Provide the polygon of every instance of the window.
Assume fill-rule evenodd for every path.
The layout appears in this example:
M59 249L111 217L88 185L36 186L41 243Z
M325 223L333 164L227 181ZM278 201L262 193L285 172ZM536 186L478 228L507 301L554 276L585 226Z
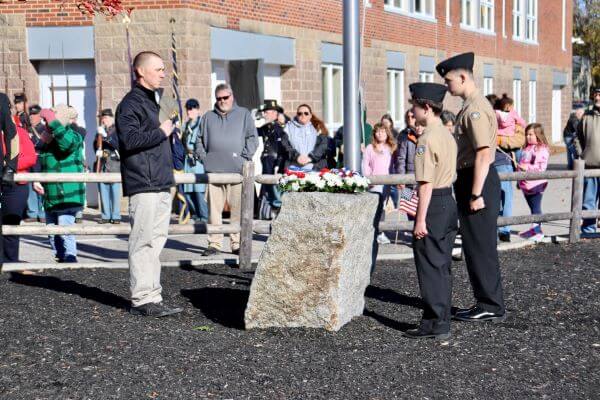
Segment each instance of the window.
M419 81L422 82L434 82L434 76L433 72L420 72L419 75Z
M322 67L322 92L323 114L324 121L330 131L333 132L342 125L343 121L343 73L342 66L331 64L324 64Z
M388 113L391 115L396 127L403 127L404 123L404 71L401 70L387 69L387 84L386 88L387 108Z
M451 0L446 0L446 23L449 27L450 26L452 25L451 20Z
M538 23L537 19L538 11L538 0L514 0L513 7L513 39L523 41L534 43L537 43L537 39Z
M513 92L514 108L516 112L520 115L522 115L521 99L521 93L522 81L519 79L514 79L513 82Z
M502 34L503 38L506 38L506 0L502 0Z
M428 20L433 20L435 16L435 0L384 0L384 7L385 10Z
M494 0L461 0L461 28L466 29L488 32L494 32Z
M484 80L483 92L484 96L495 93L494 92L494 79L491 77L485 77Z
M566 0L562 0L562 50L566 52Z
M537 107L537 81L529 81L529 109L528 116L529 114L528 123L532 123L536 122L537 117L536 113Z

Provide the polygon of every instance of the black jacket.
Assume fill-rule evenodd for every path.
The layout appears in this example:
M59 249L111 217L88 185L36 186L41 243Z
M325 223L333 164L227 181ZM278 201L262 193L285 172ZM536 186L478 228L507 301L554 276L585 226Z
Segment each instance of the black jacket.
M295 151L289 140L289 138L282 126L275 122L270 122L257 129L258 136L263 138L263 144L264 148L261 156L261 160L263 165L263 173L267 174L271 174L275 173L275 167L279 167L279 173L283 172L286 160L290 157L288 156Z
M10 102L6 94L0 92L0 131L3 132L4 146L0 146L0 176L3 171L3 167L5 163L13 172L16 171L18 157L17 157L19 149L17 132L10 113Z
M169 191L174 184L172 158L170 145L164 132L160 129L159 114L159 106L155 97L155 92L136 84L132 90L126 95L118 106L116 112L116 124L121 160L121 171L124 196L130 196L140 193Z

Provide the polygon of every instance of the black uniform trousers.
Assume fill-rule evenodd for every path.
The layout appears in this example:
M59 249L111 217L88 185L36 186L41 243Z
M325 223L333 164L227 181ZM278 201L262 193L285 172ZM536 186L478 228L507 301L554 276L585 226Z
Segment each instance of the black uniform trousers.
M430 205L427 210L426 223L428 235L421 239L413 239L413 249L421 295L424 307L421 326L424 330L434 333L448 333L450 328L452 288L451 264L452 260L451 254L458 228L456 203L453 197L451 188L433 189Z
M28 184L20 184L14 183L9 185L2 185L2 196L1 200L2 216L2 223L5 225L20 225L21 221L26 209L29 190ZM18 262L19 258L19 236L10 235L0 238L0 242L2 246L0 256L4 262Z
M468 272L474 295L478 306L489 312L500 314L504 314L505 309L497 249L497 218L499 214L501 196L500 181L497 171L491 164L483 187L482 194L485 204L485 208L476 212L471 212L470 205L474 172L474 168L467 168L459 170L454 185L460 223L460 230L462 237L462 245Z

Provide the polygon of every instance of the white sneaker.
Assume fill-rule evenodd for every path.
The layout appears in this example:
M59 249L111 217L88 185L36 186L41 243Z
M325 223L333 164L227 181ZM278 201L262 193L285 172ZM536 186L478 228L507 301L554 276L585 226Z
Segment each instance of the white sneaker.
M390 244L391 242L387 237L384 232L383 232L379 234L377 238L377 242L380 244Z

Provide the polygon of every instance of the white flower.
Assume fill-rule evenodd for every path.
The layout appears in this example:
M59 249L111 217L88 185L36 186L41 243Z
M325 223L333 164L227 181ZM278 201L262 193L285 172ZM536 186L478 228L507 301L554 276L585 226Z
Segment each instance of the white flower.
M293 182L291 186L291 190L294 191L298 191L300 189L300 185L296 182Z
M319 189L323 189L326 185L326 181L321 179L319 180L315 183L315 186Z

